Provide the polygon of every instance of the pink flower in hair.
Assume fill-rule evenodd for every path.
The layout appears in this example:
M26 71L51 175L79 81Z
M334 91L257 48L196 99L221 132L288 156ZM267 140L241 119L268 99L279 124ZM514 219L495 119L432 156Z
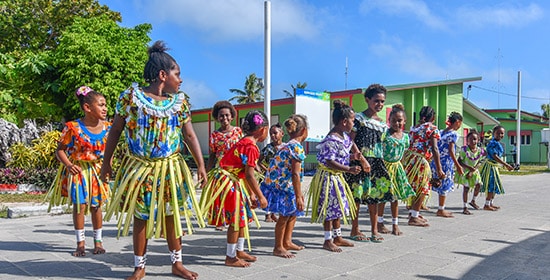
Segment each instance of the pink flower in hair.
M263 124L264 121L261 115L258 114L254 116L253 119L254 122L257 126Z
M94 90L87 86L82 86L77 89L76 93L77 97L79 95L85 96L90 92Z

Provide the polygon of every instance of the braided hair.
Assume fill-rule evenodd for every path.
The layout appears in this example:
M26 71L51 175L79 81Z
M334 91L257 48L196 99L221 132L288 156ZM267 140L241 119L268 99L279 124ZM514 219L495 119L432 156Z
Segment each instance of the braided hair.
M166 52L168 49L163 41L156 41L152 46L148 48L149 59L146 63L144 70L144 78L146 82L151 83L156 82L160 72L162 70L168 73L176 68L177 64L174 58Z
M257 110L253 110L249 112L248 112L241 124L241 128L246 135L250 135L259 129L268 126L268 122L266 114L262 111Z

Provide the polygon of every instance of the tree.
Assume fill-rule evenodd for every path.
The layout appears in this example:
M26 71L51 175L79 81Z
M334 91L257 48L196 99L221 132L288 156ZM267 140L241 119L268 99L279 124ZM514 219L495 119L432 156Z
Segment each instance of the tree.
M283 90L283 92L285 92L287 97L295 97L296 95L296 89L305 89L307 86L307 82L302 83L300 82L299 82L295 85L297 86L291 85L292 89L292 92L291 92L287 90Z
M64 106L65 117L71 118L82 115L74 92L80 85L86 85L104 94L110 109L114 107L121 92L133 82L142 82L143 69L147 58L147 45L150 40L148 34L152 28L150 24L142 24L132 28L121 27L106 16L90 18L77 18L73 25L69 26L60 39L59 45L51 57L57 77L56 82L58 89L55 93Z
M543 116L547 118L550 116L550 104L542 104L541 107L542 113L543 111Z
M25 0L2 0L0 4L0 38L0 53L7 53L17 52L22 54L26 51L33 52L56 49L59 38L64 30L69 26L73 24L74 19L79 17L88 18L98 17L102 15L106 16L113 21L121 21L121 17L120 13L112 11L105 5L100 5L97 0L81 0L77 1L63 0L52 1L44 0L31 1Z
M228 100L232 101L236 100L237 104L244 104L262 101L264 98L262 91L264 87L260 78L257 77L255 73L251 73L246 79L245 83L244 90L238 89L230 89L229 91L237 95Z

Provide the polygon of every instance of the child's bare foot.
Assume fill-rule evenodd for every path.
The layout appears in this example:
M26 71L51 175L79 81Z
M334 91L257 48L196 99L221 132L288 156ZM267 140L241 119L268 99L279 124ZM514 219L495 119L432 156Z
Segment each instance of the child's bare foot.
M418 219L419 219L425 223L429 222L427 221L429 220L425 218L421 215L418 215ZM408 218L410 219L412 216L409 212Z
M498 210L499 209L502 207L498 206L497 206L493 204L490 205L490 206Z
M276 217L275 213L271 213L271 220L272 218L273 222L277 222L278 220L277 215Z
M73 256L77 257L81 257L86 255L85 246L83 245L79 246L78 245L76 249L73 253Z
M94 247L93 254L103 254L107 251L103 248L102 243L103 242L94 242Z
M418 217L410 217L408 223L408 225L412 226L427 227L430 225Z
M476 210L480 210L480 208L473 199L469 204L471 206Z
M183 263L178 261L173 264L172 265L172 274L176 276L178 276L184 279L194 280L198 278L198 273L191 271L187 269L183 266Z
M335 245L332 241L333 240L325 240L325 242L323 244L323 249L325 249L332 252L342 252L342 249Z
M378 226L378 232L383 234L387 234L391 232L383 223L378 223L377 228Z
M494 211L496 211L499 210L489 205L484 205L483 210Z
M216 226L216 228L214 228L218 231L224 231L225 230L225 226Z
M354 245L354 244L344 239L340 236L333 238L333 243L338 246L347 247L353 247Z
M298 245L294 243L289 243L291 244L284 245L284 247L286 250L299 251L304 249L306 247Z
M430 208L425 205L421 205L420 211L421 210L426 211L430 211Z
M239 267L249 267L251 264L248 262L240 259L236 257L232 258L228 256L226 256L225 263L226 266Z
M439 209L436 213L436 216L447 218L452 218L455 216L449 211Z
M125 279L128 280L140 280L144 278L145 276L145 268L143 268L135 267L133 274L129 277Z
M274 220L272 218L271 214L266 214L265 217L265 222L274 222Z
M399 236L403 235L403 232L401 232L399 226L395 224L393 225L392 226L392 232L390 232L394 235Z
M472 215L472 214L468 209L467 207L464 207L462 213L466 215Z
M273 255L276 256L278 256L284 258L294 258L295 256L294 254L290 252L283 248L275 248L273 251Z
M249 254L244 251L237 251L236 257L240 259L249 262L255 262L257 259L258 258Z

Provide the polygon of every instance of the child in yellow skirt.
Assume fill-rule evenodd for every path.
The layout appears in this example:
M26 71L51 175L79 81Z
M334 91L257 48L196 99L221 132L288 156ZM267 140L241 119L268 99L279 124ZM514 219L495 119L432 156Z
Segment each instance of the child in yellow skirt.
M64 203L73 204L73 220L77 243L77 247L73 254L75 256L85 256L85 214L91 213L94 241L94 254L100 254L105 253L102 243L102 205L109 199L110 188L99 179L99 175L108 132L111 124L105 120L107 113L106 101L103 95L86 86L82 86L76 92L76 96L84 113L84 117L73 121L67 122L60 138L56 152L56 157L61 163L56 177L48 194L50 201L49 211L53 207ZM66 200L70 196L70 201Z
M194 184L191 173L181 153L185 141L196 162L199 182L206 179L205 167L198 140L192 127L189 106L185 99L185 95L177 92L181 83L180 68L176 62L166 51L163 41L157 41L149 49L149 57L144 70L144 79L150 84L144 88L134 84L121 94L117 103L115 117L105 151L105 159L100 173L103 179L111 175L111 159L121 133L124 131L129 150L123 159L114 181L112 202L105 216L106 221L114 214L118 220L119 236L128 234L132 215L133 222L134 272L130 279L141 279L145 277L145 271L147 240L153 237L157 238L164 236L167 240L172 266L172 274L187 279L196 279L198 274L185 268L182 262L181 243L180 238L183 234L180 218L185 217L188 232L192 233L191 217L193 208L197 217L202 217L195 195ZM204 226L203 219L197 219L198 226Z

